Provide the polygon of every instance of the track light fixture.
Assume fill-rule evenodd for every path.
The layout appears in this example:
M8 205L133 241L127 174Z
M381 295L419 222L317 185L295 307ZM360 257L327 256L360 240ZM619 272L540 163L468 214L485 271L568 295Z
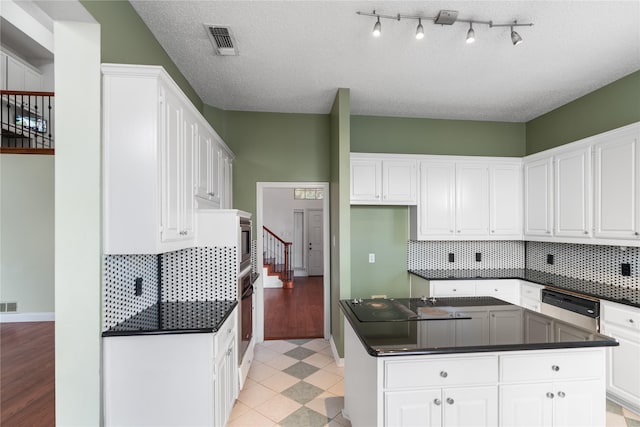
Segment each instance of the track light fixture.
M403 19L411 19L418 20L418 24L415 35L416 39L420 39L424 38L424 28L422 24L422 20L430 20L435 24L444 25L452 25L459 22L464 23L469 23L469 30L467 31L466 42L470 44L475 42L475 31L472 24L481 24L486 25L490 28L499 27L509 27L512 44L515 46L523 42L523 38L513 29L516 27L533 26L533 23L517 23L519 22L495 24L493 21L486 21L471 19L458 19L458 11L446 10L440 10L435 17L423 15L401 15L403 14L390 15L378 14L375 10L371 13L357 11L357 15L369 16L377 18L373 30L373 36L378 38L381 34L381 18L399 21Z
M373 34L374 37L380 37L381 33L381 26L380 19L379 15L376 23L375 23L372 34Z
M466 42L468 44L474 43L475 41L475 33L473 29L473 24L474 23L470 22L470 27L467 33Z
M424 38L424 29L421 23L421 19L419 17L418 21L419 21L416 31L416 39L420 40Z

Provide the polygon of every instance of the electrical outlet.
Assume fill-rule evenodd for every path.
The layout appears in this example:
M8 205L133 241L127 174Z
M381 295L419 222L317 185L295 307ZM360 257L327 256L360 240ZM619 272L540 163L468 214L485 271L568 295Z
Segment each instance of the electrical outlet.
M370 253L369 256L369 263L375 263L375 255L374 253Z
M630 276L631 274L631 268L630 263L621 263L621 275L624 276Z
M475 253L475 261L477 262L481 262L482 260L482 255L479 251L478 253Z
M135 279L135 295L137 296L141 296L142 294L142 285L143 279L140 277L139 277Z
M452 262L451 263L455 262L455 257L454 253L449 253L448 256L448 262Z
M546 261L547 264L552 265L554 264L554 255L550 254L547 254Z

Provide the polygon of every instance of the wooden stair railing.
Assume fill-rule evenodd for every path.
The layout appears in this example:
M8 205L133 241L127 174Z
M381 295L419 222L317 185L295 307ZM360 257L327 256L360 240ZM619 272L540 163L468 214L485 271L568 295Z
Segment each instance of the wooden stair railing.
M1 133L0 152L4 153L27 154L54 154L53 124L54 92L15 91L10 90L0 90L0 113Z
M268 274L273 275L277 275L283 284L283 288L293 288L293 271L292 254L291 250L292 242L287 242L279 237L267 227L263 226L263 261L264 267L268 269Z

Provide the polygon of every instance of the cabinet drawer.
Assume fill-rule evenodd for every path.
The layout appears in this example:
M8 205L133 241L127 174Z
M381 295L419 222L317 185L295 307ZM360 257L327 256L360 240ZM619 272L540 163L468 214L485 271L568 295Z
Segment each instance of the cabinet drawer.
M541 299L541 291L542 287L538 285L522 282L521 287L521 297L526 298L532 299L540 301Z
M535 381L579 379L601 376L604 365L603 353L598 351L592 352L575 351L566 353L540 354L536 351L526 355L500 356L500 374L502 382Z
M512 280L481 280L476 283L476 296L490 296L498 298L505 296L518 295L518 285Z
M498 380L498 358L493 356L468 358L400 361L386 361L384 367L385 389L424 387L436 387L454 385L466 385L494 383Z
M541 302L538 300L526 297L522 297L520 305L524 308L537 312L540 312L541 308Z
M608 323L626 327L637 330L640 330L640 310L616 304L608 303L603 302L603 321Z
M441 297L452 296L475 296L475 281L459 280L455 280L451 281L431 281L431 296Z
M235 336L236 332L236 317L237 307L219 329L217 333L215 333L214 338L214 351L217 353L219 349L226 348L230 340Z

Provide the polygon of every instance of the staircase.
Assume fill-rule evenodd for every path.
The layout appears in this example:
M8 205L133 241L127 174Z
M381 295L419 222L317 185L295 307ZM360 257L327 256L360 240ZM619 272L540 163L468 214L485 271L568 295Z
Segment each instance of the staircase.
M287 242L280 238L272 231L268 228L263 226L263 266L266 271L266 275L270 277L274 277L282 283L282 288L293 288L294 283L293 278L293 268L291 246L293 242ZM270 281L266 277L265 281Z
M0 152L18 154L54 154L53 124L54 92L40 92L20 91L0 90Z

